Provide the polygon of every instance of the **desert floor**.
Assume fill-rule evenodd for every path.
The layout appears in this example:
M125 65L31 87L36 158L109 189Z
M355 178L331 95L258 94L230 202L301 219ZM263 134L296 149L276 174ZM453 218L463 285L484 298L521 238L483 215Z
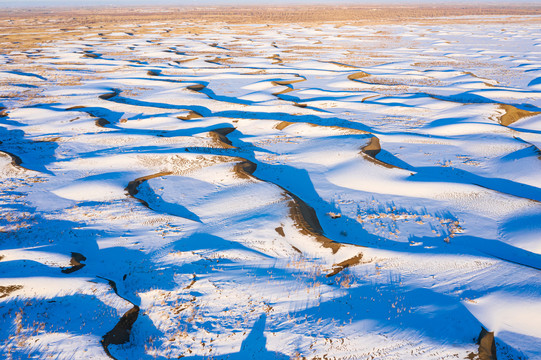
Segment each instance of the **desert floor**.
M483 9L299 9L108 10L93 16L90 11L14 11L0 17L0 357L8 359L491 359L540 359L541 351L541 13L539 8Z

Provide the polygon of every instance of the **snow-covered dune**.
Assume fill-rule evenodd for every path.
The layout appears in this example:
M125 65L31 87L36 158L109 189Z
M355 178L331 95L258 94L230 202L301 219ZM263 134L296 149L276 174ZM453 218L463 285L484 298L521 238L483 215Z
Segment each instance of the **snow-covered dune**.
M108 359L496 359L541 359L541 79L540 21L486 22L480 17L473 22L414 22L390 25L249 25L199 24L197 33L190 23L170 22L137 25L109 24L100 30L3 54L0 75L0 358Z

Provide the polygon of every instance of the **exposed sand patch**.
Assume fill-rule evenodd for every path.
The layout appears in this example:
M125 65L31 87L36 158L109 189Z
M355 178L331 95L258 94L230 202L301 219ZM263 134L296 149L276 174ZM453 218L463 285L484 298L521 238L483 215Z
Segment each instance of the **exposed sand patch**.
M7 286L0 286L0 298L3 298L8 296L13 292L14 292L23 288L23 286L21 285L11 285Z
M23 166L22 165L22 161L20 157L16 155L6 151L0 151L0 155L8 157L10 160L10 165L14 168L20 171L28 172L29 171L34 171L36 170L31 170Z
M106 354L112 359L117 359L109 352L108 346L112 344L117 345L125 344L130 341L130 336L133 325L138 317L140 309L139 306L135 305L123 297L119 295L117 287L115 282L105 278L117 296L133 305L131 309L125 312L113 329L108 332L102 337L101 344Z
M347 68L351 68L356 69L359 67L357 66L348 64L335 61L322 61L320 62L336 65L340 67ZM352 76L351 74L350 76ZM349 79L349 76L348 77Z
M291 85L295 83L306 81L306 79L304 78L299 78L301 79L287 80L281 80L271 81L271 83L275 86L284 86L287 88L283 90L278 92L273 93L273 95L277 96L279 95L288 93L295 90Z
M121 92L118 90L113 90L112 92L100 95L98 97L103 100L108 100L118 95Z
M376 156L381 150L380 139L373 135L367 145L363 146L360 154L367 160L375 164L383 166L390 169L395 168L400 168L396 166L382 161L376 158Z
M363 147L362 148L362 152L369 156L374 158L381 150L380 141L379 143L379 138L378 138L374 136L372 138L371 136L369 143Z
M326 129L330 129L339 131L342 133L356 135L361 135L372 134L368 132L363 130L355 129L341 126L331 125L320 125L312 123L305 123L308 125L312 127L317 127ZM373 138L375 137L374 135Z
M286 121L283 121L275 125L275 129L280 130L282 130L291 125L294 124L294 123Z
M276 54L268 57L266 58L274 60L272 64L282 64L283 62L283 60L279 57L280 56Z
M128 186L125 189L130 196L133 197L139 201L144 205L147 207L149 207L148 203L146 201L139 199L134 196L139 192L138 187L138 186L144 182L154 178L165 176L174 174L171 172L160 172L158 173L141 177L129 182Z
M107 120L103 118L97 118L95 121L95 125L99 127L103 128L107 127L105 126L111 123Z
M193 85L187 86L187 89L194 91L199 92L204 89L205 89L206 86L202 84L197 84Z
M203 118L203 116L197 112L192 110L189 110L189 114L185 116L177 116L178 119L183 120L191 120L196 119Z
M363 257L363 253L359 253L359 254L353 257L334 265L333 264L333 269L331 273L327 274L326 277L331 277L336 275L345 269L352 266L358 265L361 261Z
M478 355L480 360L497 360L496 344L495 346L494 332L489 332L484 328L482 328L478 341L479 345L479 353Z
M121 318L114 328L107 333L103 337L102 343L104 348L107 352L110 357L111 355L108 351L107 347L111 344L119 345L129 342L131 330L134 324L138 317L140 308L138 306L134 306L134 307L126 312Z
M61 270L62 273L69 274L81 269L86 266L86 264L82 264L81 262L86 260L86 257L80 253L72 252L71 254L70 265L73 265L69 268L66 268Z
M193 276L191 282L183 289L186 290L187 290L193 287L193 286L196 282L197 281L196 274L193 274Z
M278 130L283 130L289 126L296 124L305 124L311 127L317 128L337 130L346 134L356 134L363 135L370 134L369 132L361 130L345 127L333 125L322 125L306 122L296 122L282 121L273 127Z
M347 76L348 79L352 81L357 81L360 79L366 78L371 76L371 75L365 72L361 71L357 72L356 72Z
M524 118L536 115L541 114L541 112L534 112L526 110L519 109L512 105L504 104L500 104L499 109L503 111L503 115L498 118L499 123L505 126L508 126Z
M235 128L229 127L225 127L227 128L222 128L216 129L209 131L209 137L210 137L217 143L219 147L224 148L230 149L237 148L231 144L233 143L227 138L227 135L235 130Z
M97 54L96 54L89 52L85 52L83 56L83 57L97 59L101 57Z
M15 167L17 167L24 170L28 170L20 166L22 164L22 160L18 156L6 151L0 151L1 153L6 155L7 156L11 159L11 165Z
M180 64L185 63L199 59L196 57L192 58L179 60L174 60L175 63Z
M236 175L241 179L250 179L255 178L253 174L257 168L256 164L248 160L244 159L240 159L241 161L235 164L233 170Z
M331 249L333 253L337 253L342 245L324 236L322 229L316 214L315 210L295 195L285 190L284 190L287 195L293 199L288 204L290 212L290 216L302 234L309 235L315 238L323 247Z

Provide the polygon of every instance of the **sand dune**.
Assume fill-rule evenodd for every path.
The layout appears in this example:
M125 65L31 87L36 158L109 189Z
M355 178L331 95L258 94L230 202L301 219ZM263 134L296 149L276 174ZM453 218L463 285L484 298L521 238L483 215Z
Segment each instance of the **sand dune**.
M0 335L0 358L230 359L365 359L540 359L541 249L539 242L541 211L541 121L539 18L537 7L476 9L448 7L394 8L378 7L266 9L225 8L157 11L150 8L135 12L111 8L96 16L83 10L70 16L66 11L0 14L3 46L0 55ZM334 22L322 21L331 14L336 17Z

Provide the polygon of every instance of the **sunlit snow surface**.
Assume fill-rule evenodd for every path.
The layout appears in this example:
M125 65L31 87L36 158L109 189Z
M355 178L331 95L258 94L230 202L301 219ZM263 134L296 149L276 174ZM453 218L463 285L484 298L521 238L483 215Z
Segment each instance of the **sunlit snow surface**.
M0 57L0 105L5 108L0 119L0 350L1 358L116 359L293 359L475 359L482 327L495 333L498 359L541 359L541 88L541 22L479 22L362 26L327 23L317 25L197 25L180 23L130 24L46 44ZM101 341L127 311L137 306L141 309L126 344L102 346Z

